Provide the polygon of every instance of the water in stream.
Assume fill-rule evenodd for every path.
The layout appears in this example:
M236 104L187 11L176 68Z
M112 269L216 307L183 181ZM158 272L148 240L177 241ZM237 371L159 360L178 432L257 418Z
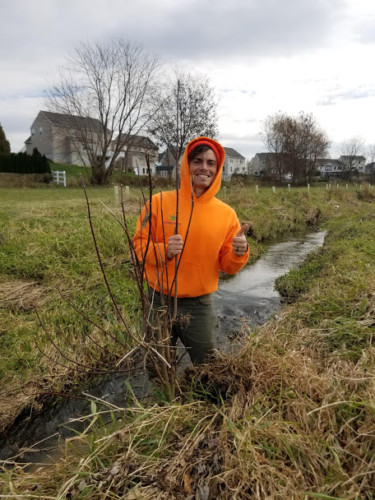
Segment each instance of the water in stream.
M227 350L236 345L235 339L239 337L238 332L245 332L265 322L281 308L280 296L274 289L275 280L302 262L309 253L324 243L325 232L318 232L302 236L270 246L265 255L252 265L245 268L235 276L220 280L218 291L213 295L220 323L218 341L219 348ZM72 429L80 430L83 424L77 423L64 424L70 420L90 412L90 404L88 400L65 399L36 416L31 413L28 417L23 416L7 435L8 442L0 438L0 461L17 456L16 449L22 447L32 448L17 458L24 462L44 461L48 460L48 447L55 448L57 440L73 434ZM129 383L137 397L141 397L149 393L149 382L146 374L141 373L127 379L121 374L108 377L92 388L88 388L86 393L121 407L128 406Z

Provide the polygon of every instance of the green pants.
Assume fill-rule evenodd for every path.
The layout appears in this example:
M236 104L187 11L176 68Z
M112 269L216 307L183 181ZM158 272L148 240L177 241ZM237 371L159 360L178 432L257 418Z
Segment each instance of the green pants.
M174 346L179 338L186 348L189 354L191 361L195 364L204 363L214 351L216 347L216 338L218 326L218 321L214 307L212 294L208 294L202 296L190 298L179 298L177 301L177 318L175 323L172 328L171 336L171 342ZM153 309L156 310L163 306L163 302L159 293L151 290L150 297L153 295ZM173 296L171 299L171 306L173 309ZM165 305L168 298L163 297Z

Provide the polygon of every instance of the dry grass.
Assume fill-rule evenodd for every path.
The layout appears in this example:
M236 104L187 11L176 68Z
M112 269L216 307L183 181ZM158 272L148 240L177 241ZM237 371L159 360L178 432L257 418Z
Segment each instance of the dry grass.
M301 345L297 350L285 335L275 335L275 326L284 320L280 318L262 329L258 337L252 337L236 356L219 356L212 365L188 370L184 379L185 389L193 401L176 402L166 406L157 405L147 408L139 406L115 412L122 420L116 429L98 427L93 434L67 443L66 456L54 470L52 483L49 469L42 469L30 476L18 475L14 492L47 495L55 494L57 498L74 498L181 499L185 498L220 499L249 499L322 498L371 499L375 486L375 444L374 401L369 401L368 394L374 394L374 377L363 371L364 361L374 357L373 348L367 348L359 364L338 360L323 368L318 362L319 352ZM94 413L91 417L94 424L101 416Z
M187 370L181 383L185 397L166 405L141 406L136 400L132 409L109 408L102 412L94 411L87 421L88 433L66 443L65 456L53 466L27 471L20 465L2 475L2 493L26 498L155 499L308 499L312 498L358 500L374 498L375 479L375 349L373 345L375 293L373 206L366 207L357 199L344 192L329 193L328 208L339 229L327 241L323 271L311 278L312 282L300 298L247 340L246 345L234 356L218 356L212 364ZM315 213L307 207L301 218L306 220ZM90 357L90 350L86 345L81 354ZM342 209L349 204L347 215L343 218ZM350 221L351 213L361 215Z
M43 183L46 178L43 174L16 174L0 173L0 188L21 188L40 187Z
M36 282L28 282L19 280L10 282L0 283L0 308L8 309L12 311L28 311L43 306L45 300L47 295L48 291L46 290Z

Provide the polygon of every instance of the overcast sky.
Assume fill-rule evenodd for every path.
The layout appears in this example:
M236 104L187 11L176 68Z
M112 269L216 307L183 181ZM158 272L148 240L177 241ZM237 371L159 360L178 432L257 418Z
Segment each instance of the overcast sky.
M81 41L101 40L122 37L139 42L163 61L187 70L195 70L207 74L216 92L218 101L220 140L224 146L233 147L247 158L265 149L259 136L264 118L279 111L294 115L300 111L311 112L332 141L331 156L338 155L340 143L353 137L360 137L368 144L375 144L375 0L100 0L0 0L0 120L13 151L19 151L29 135L31 124L40 109L44 109L44 90L54 78L65 59Z

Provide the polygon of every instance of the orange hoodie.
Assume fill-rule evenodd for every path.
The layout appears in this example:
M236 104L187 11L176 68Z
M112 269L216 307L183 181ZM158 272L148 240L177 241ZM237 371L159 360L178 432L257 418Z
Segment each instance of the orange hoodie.
M215 197L220 188L225 153L223 147L212 139L199 137L190 142L184 153L181 166L181 186L179 193L178 232L185 243L177 275L177 297L194 297L214 292L218 288L219 270L229 274L235 274L247 263L249 251L239 258L233 251L232 240L240 229L240 224L233 209ZM176 213L176 190L156 194L151 199L151 237L147 248L150 221L149 202L138 219L136 232L133 241L139 260L145 260L145 275L150 286L166 294L170 291L174 295L175 258L171 261L166 261L166 249L169 236L175 235ZM188 161L188 150L191 144L201 139L208 140L220 151L221 159L217 173L212 183L198 199L192 191ZM192 198L194 202L189 231L187 232L192 206Z

